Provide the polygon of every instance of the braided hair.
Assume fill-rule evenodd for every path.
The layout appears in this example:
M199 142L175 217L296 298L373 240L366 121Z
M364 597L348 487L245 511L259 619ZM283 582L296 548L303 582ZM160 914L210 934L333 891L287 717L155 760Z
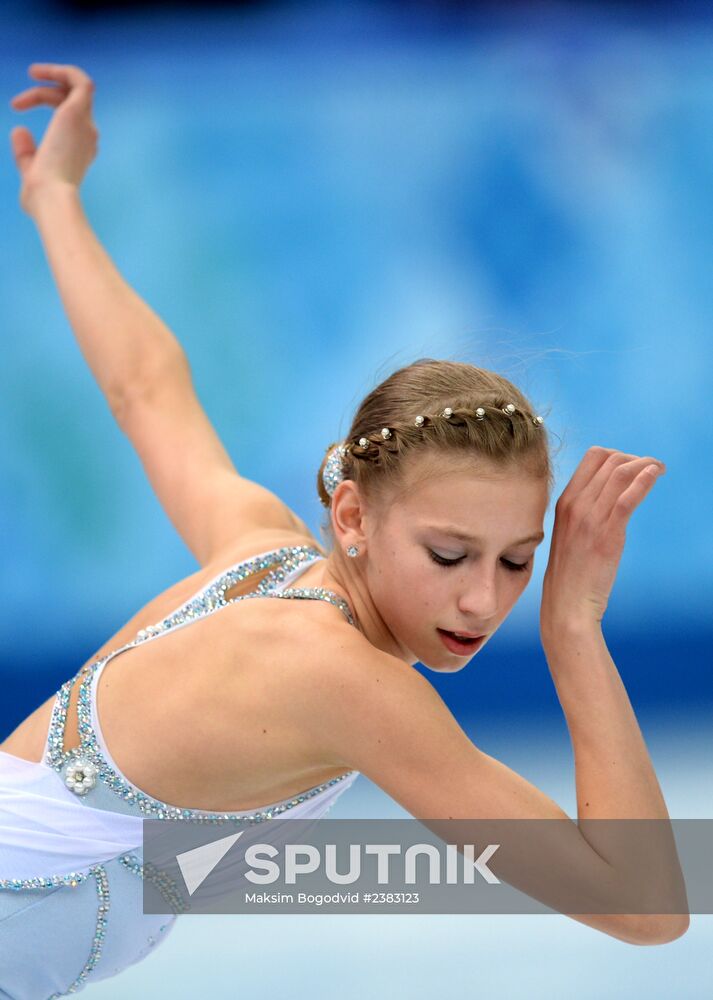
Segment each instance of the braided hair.
M379 502L396 497L404 486L409 454L427 456L441 461L446 454L474 459L474 468L489 469L518 467L534 478L544 479L550 493L554 480L549 444L542 417L536 414L525 395L503 375L467 363L423 358L395 371L368 394L359 406L343 443L346 447L342 462L344 478L354 480L367 500ZM332 442L326 450L317 478L317 487L322 504L328 509L332 501L322 478L329 453L338 442ZM425 461L420 478L429 476L429 463ZM322 528L331 537L330 519Z

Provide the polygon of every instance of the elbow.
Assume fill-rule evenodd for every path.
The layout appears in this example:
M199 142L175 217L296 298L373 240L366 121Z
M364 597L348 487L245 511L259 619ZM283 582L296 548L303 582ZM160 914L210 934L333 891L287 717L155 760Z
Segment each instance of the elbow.
M690 915L685 914L651 915L637 915L626 918L626 924L619 924L611 930L612 935L627 943L642 946L659 945L669 943L683 936L690 926Z
M147 405L154 405L177 387L182 391L187 390L192 391L192 380L190 367L186 356L180 348L176 350L165 350L150 363L146 362L135 370L133 374L106 388L105 393L110 410L120 428L126 431L136 411L145 412Z
M648 938L644 943L646 944L657 945L669 943L683 936L690 926L690 918L689 914L674 914L668 916L660 922L654 924Z

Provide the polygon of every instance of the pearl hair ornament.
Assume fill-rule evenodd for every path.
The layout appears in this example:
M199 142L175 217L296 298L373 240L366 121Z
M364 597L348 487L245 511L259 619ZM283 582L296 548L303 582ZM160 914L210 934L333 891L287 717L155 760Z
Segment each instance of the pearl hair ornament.
M322 473L323 484L327 493L331 498L337 486L344 478L343 460L352 447L351 443L344 441L332 446ZM487 412L481 405L474 409L475 420L482 420L486 418ZM511 402L502 407L502 412L511 417L518 408ZM392 438L392 430L387 427L383 427L380 432L382 439L386 441ZM439 415L449 421L454 412L452 407L445 407ZM545 419L540 415L535 415L530 418L534 426L539 427L543 425ZM367 449L372 442L366 437L359 437L358 446L363 449ZM417 415L414 421L414 426L423 427L427 418L423 415ZM356 556L358 552L357 546L350 546L347 550L347 555Z

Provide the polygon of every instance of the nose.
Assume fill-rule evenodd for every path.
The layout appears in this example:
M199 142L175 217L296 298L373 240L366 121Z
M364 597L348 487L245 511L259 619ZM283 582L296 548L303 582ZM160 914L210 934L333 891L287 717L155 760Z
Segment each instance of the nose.
M482 568L475 579L471 578L470 585L461 591L458 603L458 608L464 620L463 628L467 628L465 621L476 623L481 627L486 628L496 620L499 606L495 571Z

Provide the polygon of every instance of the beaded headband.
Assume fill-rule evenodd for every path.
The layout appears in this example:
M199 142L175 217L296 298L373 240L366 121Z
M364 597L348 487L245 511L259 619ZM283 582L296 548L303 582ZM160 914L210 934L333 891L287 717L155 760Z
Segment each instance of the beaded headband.
M332 496L337 486L344 478L343 460L347 453L353 449L353 443L342 441L331 448L323 470L322 478L325 489L329 496ZM511 416L516 412L517 408L512 402L501 408L503 412ZM483 420L487 415L486 410L480 406L475 409L474 414L477 420ZM540 427L544 422L544 418L540 415L533 415L531 420L535 427ZM382 439L387 440L392 437L392 430L385 426L380 432ZM446 407L439 415L447 419L451 418L454 410L450 407ZM419 427L423 426L427 418L419 414L414 421L414 426ZM361 437L358 442L358 447L367 448L371 442L367 437Z

